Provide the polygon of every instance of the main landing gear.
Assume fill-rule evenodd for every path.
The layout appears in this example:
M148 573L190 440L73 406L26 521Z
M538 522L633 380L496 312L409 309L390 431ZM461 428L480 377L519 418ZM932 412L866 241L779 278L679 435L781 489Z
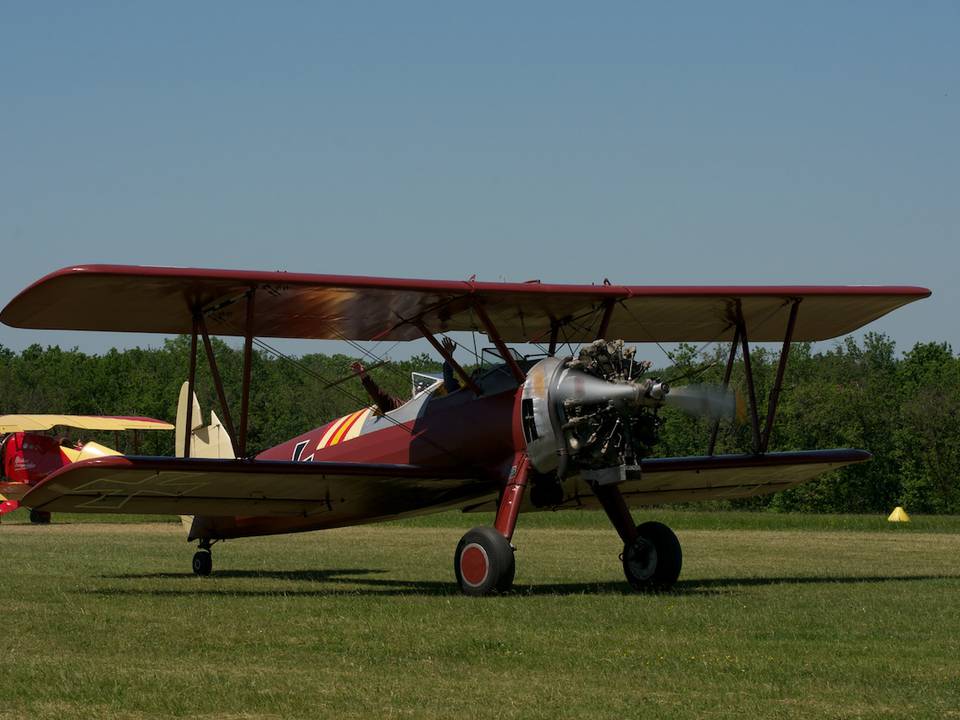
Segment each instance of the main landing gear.
M192 561L192 571L198 576L205 577L211 574L213 565L211 547L213 543L209 540L201 540L197 551L194 555Z
M648 522L635 526L628 507L617 485L596 485L593 489L605 511L624 543L624 548L621 558L626 579L636 591L668 591L678 579L682 565L682 553L679 540L669 527L659 522Z
M519 507L528 478L528 461L525 456L518 458L511 471L511 477L501 497L494 527L477 527L466 533L457 546L454 559L454 568L457 581L464 595L479 596L506 592L511 589L515 572L514 549L510 541L515 530ZM682 565L682 553L679 540L669 527L659 522L647 522L637 526L617 485L597 485L593 489L605 511L624 543L621 557L626 580L636 591L653 592L669 590L678 579Z
M463 593L472 596L480 596L510 591L513 583L515 571L514 549L510 541L516 526L519 508L528 479L529 462L525 454L518 454L510 471L510 477L501 497L494 527L477 527L466 533L457 546L454 559L454 568L457 581Z

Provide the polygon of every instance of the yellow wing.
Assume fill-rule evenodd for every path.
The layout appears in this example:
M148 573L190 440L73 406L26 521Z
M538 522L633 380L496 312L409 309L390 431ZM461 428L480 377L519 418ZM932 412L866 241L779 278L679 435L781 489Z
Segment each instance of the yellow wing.
M0 415L0 433L20 432L49 430L57 426L62 426L90 430L120 431L125 430L173 430L174 426L163 421L145 417L104 416L28 414Z

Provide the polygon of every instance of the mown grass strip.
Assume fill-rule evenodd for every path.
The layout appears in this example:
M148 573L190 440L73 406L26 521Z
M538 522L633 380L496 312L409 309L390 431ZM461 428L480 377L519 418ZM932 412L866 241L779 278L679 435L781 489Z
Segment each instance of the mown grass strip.
M504 597L473 599L458 595L452 581L452 553L462 527L369 526L302 535L236 541L215 546L215 575L201 580L189 572L191 549L176 526L169 524L87 524L0 528L0 547L8 564L0 596L9 630L0 641L0 665L5 689L0 718L224 717L243 718L388 717L674 717L678 718L949 717L960 707L960 535L945 533L680 528L685 568L675 593L648 596L631 594L622 580L615 534L607 527L568 528L522 526L516 536L518 568L516 592Z

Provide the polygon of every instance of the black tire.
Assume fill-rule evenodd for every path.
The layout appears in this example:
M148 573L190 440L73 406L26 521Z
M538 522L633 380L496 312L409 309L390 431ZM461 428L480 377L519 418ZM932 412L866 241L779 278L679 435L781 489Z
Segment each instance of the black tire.
M639 537L635 543L625 545L622 559L624 571L627 580L635 590L643 592L670 590L680 575L682 564L682 550L678 539L671 529L662 523L652 521L636 526Z
M194 555L192 561L192 568L194 573L198 576L204 577L210 575L212 571L212 555L209 550L199 550Z
M460 541L456 549L454 560L454 568L457 581L463 593L470 596L480 596L510 591L513 583L515 571L514 551L508 540L493 527L478 527L467 532Z
M30 522L34 524L49 524L51 520L51 513L37 510L30 509L29 516Z

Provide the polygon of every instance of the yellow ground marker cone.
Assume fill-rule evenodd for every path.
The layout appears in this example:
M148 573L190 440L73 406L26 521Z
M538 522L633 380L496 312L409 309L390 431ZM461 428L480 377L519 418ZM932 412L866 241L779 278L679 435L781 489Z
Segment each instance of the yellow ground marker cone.
M910 522L910 517L906 512L901 506L897 506L893 511L888 517L888 522Z

